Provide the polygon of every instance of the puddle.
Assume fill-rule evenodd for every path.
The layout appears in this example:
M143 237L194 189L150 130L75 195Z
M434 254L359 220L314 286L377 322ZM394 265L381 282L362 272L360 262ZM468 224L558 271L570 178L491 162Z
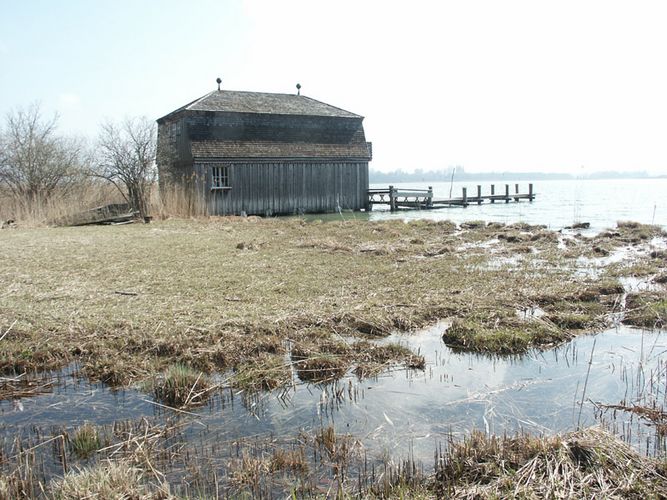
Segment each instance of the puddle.
M576 265L575 276L581 276L593 278L599 277L602 269L610 265L625 262L634 262L645 251L634 247L623 247L614 250L609 255L602 257L589 257L581 256L576 259Z
M516 316L525 321L529 321L535 319L543 317L547 312L538 307L529 306L524 308L516 309Z
M496 238L492 238L481 242L464 242L458 246L458 251L465 251L473 249L478 249L495 250L494 246L495 248L499 244L500 240Z
M511 270L518 269L525 261L522 255L518 255L506 256L497 256L492 259L490 259L483 265L474 266L478 269L489 270Z
M289 389L253 395L227 389L215 395L205 407L189 410L193 414L178 414L155 405L145 393L132 389L115 392L104 386L76 380L70 376L60 376L50 393L12 401L0 401L0 453L8 454L14 437L47 436L64 428L70 430L86 422L102 425L145 417L156 423L177 419L181 427L180 438L197 448L201 442L213 443L217 454L243 439L290 439L304 431L309 432L333 425L337 433L349 433L359 439L368 457L404 457L409 453L413 459L427 463L432 462L434 450L452 436L462 436L475 428L498 434L511 434L520 431L538 434L560 432L604 422L644 454L665 456L667 450L664 442L646 422L630 414L597 411L595 404L665 404L667 361L667 338L663 332L649 332L623 326L592 336L579 336L568 344L544 352L534 351L522 356L505 357L455 353L443 344L440 336L447 323L442 323L414 334L394 334L379 343L398 342L423 355L428 363L423 371L395 369L373 379L361 381L351 374L334 383L323 385L296 383ZM517 312L539 317L538 310Z
M649 291L659 291L665 289L662 285L654 282L652 277L645 278L633 277L622 277L618 279L627 293L633 293Z
M12 428L17 430L26 426L45 427L57 426L76 427L86 422L90 422L101 425L110 424L115 421L132 419L147 415L152 415L155 407L146 394L133 390L113 391L108 386L77 379L72 374L77 370L74 365L57 374L49 385L49 390L37 395L0 401L0 435L9 433Z
M659 237L656 237L652 238L649 244L652 250L653 249L662 250L666 250L667 248L667 238L657 236Z
M578 257L576 262L578 267L605 267L611 264L623 262L628 262L634 260L638 253L637 249L630 247L621 247L623 248L616 249L607 256L593 258L582 256Z

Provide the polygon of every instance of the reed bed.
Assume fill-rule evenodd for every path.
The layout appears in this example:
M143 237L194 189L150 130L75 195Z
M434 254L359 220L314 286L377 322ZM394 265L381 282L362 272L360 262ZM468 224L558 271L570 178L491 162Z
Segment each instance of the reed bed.
M0 226L7 227L31 228L48 226L57 221L73 214L111 203L121 203L123 198L114 186L92 180L83 180L67 190L58 190L47 200L36 199L28 203L23 199L15 197L8 191L0 186Z

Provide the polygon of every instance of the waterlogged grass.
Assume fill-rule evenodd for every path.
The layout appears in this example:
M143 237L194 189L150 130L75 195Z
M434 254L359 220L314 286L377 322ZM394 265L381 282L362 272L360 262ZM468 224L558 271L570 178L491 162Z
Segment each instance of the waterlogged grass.
M100 461L84 468L73 468L59 478L45 481L36 465L29 461L7 474L0 476L0 498L36 497L55 498L137 498L156 499L179 498L458 498L664 498L667 494L667 469L664 460L643 456L606 431L595 427L559 435L537 437L524 434L499 436L476 431L461 439L450 436L449 442L437 449L433 466L426 467L408 457L398 462L389 457L377 462L369 459L360 441L353 435L337 432L331 426L300 433L291 443L272 438L229 443L231 450L224 453L225 460L214 460L215 468L209 458L197 456L204 450L176 447L167 439L163 448L156 445L153 429L149 429L105 450Z
M297 220L263 220L250 218L174 221L128 226L3 231L0 252L0 369L5 375L37 371L76 361L81 375L119 385L140 382L158 403L180 408L203 403L219 381L248 389L271 389L291 383L295 375L308 382L325 382L351 370L362 378L396 366L424 369L421 353L376 340L398 330L410 330L449 317L444 341L458 350L517 354L533 347L545 347L604 327L624 312L626 322L652 328L665 321L664 256L652 240L666 238L659 228L626 222L593 238L572 233L560 234L536 226L468 223L459 228L448 222L308 223ZM154 426L146 419L106 428L89 424L42 440L39 447L18 437L14 447L24 452L6 455L0 479L0 499L42 495L48 498L119 498L220 497L506 498L624 497L659 498L666 496L665 462L640 456L597 428L554 437L472 435L464 440L452 440L436 458L435 469L393 456L380 463L368 457L359 439L327 427L302 432L292 440L281 437L242 439L215 444L205 453L203 443L173 442L181 431L176 423ZM0 397L21 397L47 390L40 378L7 376L0 387ZM618 277L641 276L656 287L626 296ZM62 465L62 479L51 481L41 463ZM52 452L46 461L39 454Z
M626 301L627 311L625 315L624 322L630 325L647 328L660 328L667 325L667 293L661 292L645 292L629 294Z
M69 445L72 452L73 453L80 458L86 458L98 450L102 447L102 440L98 432L97 428L89 423L85 423L85 424L77 428L69 438Z
M163 374L152 381L152 389L155 399L169 406L181 408L186 406L202 404L207 400L212 384L208 376L201 372L197 372L188 366L179 364L169 367Z
M515 354L524 352L531 347L549 345L571 338L565 332L546 322L536 321L528 323L519 328L518 327L486 325L481 322L468 320L462 320L456 319L443 335L443 340L451 348L456 351L471 351L504 354Z
M304 380L327 380L355 368L361 376L391 364L422 368L419 354L399 349L375 348L372 340L398 330L412 330L445 318L455 319L446 336L449 344L465 350L515 353L568 340L572 335L602 328L618 310L622 289L617 278L642 267L655 274L662 260L651 253L650 241L665 236L658 227L626 223L590 239L574 233L565 237L540 226L467 223L458 228L450 222L414 221L308 223L297 219L217 218L116 226L7 230L0 250L0 332L3 353L0 372L7 374L56 368L77 360L81 375L116 385L155 380L176 364L203 375L231 371L233 385L269 389L291 382L293 370ZM581 273L580 257L596 260L595 245L610 253L629 247L637 249L624 263L596 264L595 273ZM186 402L194 381L175 397L155 393L157 399L178 405ZM545 310L544 317L519 319L515 311L535 307Z
M463 441L451 443L445 456L441 457L437 469L434 487L440 498L664 498L667 494L667 481L665 464L659 460L642 457L628 446L609 434L596 427L559 436L547 437L535 437L527 435L508 437L490 436L480 432L474 432Z
M61 481L54 481L51 487L51 497L58 500L93 498L133 498L152 499L156 500L170 498L169 492L153 486L149 486L143 479L142 470L129 463L122 462L111 462L90 467L69 473Z

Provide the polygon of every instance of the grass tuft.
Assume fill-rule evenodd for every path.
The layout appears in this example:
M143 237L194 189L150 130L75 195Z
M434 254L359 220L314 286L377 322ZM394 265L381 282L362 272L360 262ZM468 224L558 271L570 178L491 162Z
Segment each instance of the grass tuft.
M69 439L69 445L72 452L80 458L86 458L98 450L102 447L102 441L96 427L89 423L86 423L76 429L73 434Z
M667 295L663 292L641 292L629 294L626 299L626 312L622 323L634 326L652 329L655 328L661 328L667 325Z
M57 500L74 499L105 498L158 500L169 498L168 489L165 484L153 490L143 483L141 470L125 462L111 462L68 473L62 480L51 482L52 497Z
M210 390L211 383L208 377L201 372L198 372L185 365L178 364L169 367L165 373L153 381L153 391L155 399L169 406L181 408L191 405L201 404L207 400Z
M608 433L595 427L559 436L549 437L535 437L524 435L513 437L490 436L476 431L461 442L451 442L447 454L439 459L435 480L435 488L440 496L456 498L664 498L667 493L667 479L664 475L664 468L658 460L640 456L627 445Z

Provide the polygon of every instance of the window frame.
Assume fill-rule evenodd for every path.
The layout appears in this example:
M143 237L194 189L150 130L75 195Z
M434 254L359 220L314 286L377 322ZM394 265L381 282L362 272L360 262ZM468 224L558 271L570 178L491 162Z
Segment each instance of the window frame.
M230 180L230 175L231 165L214 164L210 166L211 182L211 191L223 190L227 190L231 189Z

